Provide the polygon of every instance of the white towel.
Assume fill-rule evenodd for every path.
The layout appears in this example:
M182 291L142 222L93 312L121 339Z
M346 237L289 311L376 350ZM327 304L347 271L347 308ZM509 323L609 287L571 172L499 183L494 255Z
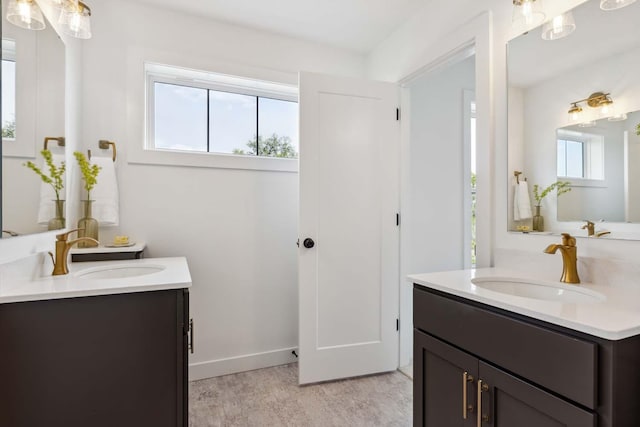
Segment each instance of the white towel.
M42 182L40 192L40 199L37 224L43 225L47 225L49 220L55 217L56 214L55 209L55 205L56 195L53 187L49 184ZM59 168L65 160L65 154L52 154L52 162ZM63 178L63 188L60 192L60 196L61 200L65 199L66 175ZM46 175L49 175L49 168L43 160L42 163L39 167Z
M115 168L114 162L111 157L93 157L90 162L97 165L101 168L97 178L97 182L91 193L92 200L94 200L92 210L92 215L98 222L100 226L119 226L119 194Z
M532 218L532 213L528 185L527 181L522 181L515 184L514 187L514 220L518 221L527 219Z

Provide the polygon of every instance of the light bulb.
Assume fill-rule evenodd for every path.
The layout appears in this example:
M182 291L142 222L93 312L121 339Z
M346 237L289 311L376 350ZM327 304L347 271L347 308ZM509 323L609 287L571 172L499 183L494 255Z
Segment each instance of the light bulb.
M31 15L31 8L29 3L25 1L19 1L18 4L18 11L22 22L28 25L31 25L32 20Z
M69 22L69 28L72 32L77 34L79 32L81 25L81 16L80 14L76 12L71 15Z
M527 3L524 3L522 7L523 7L522 14L527 25L531 25L533 22L533 18L532 7L530 2L525 2Z

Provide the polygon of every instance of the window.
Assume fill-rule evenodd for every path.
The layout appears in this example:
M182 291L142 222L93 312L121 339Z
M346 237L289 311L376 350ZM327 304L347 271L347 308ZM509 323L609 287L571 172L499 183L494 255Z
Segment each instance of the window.
M604 137L601 135L578 132L567 130L559 130L557 140L557 176L561 178L566 178L596 180L604 180Z
M2 39L2 83L1 87L2 93L2 118L2 139L16 139L16 67L15 56L16 48L15 41L7 39Z
M148 118L147 149L260 157L297 158L299 150L297 88L283 85L153 64L147 64Z

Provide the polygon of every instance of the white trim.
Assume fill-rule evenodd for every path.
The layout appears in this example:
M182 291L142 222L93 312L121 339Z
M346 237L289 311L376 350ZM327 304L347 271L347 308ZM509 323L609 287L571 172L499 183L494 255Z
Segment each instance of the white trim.
M287 364L297 361L297 358L291 353L297 350L297 347L291 347L272 351L243 355L239 356L189 364L189 381L200 380L225 375Z
M471 208L472 202L471 189L470 185L471 181L471 120L475 115L471 109L471 104L475 102L475 91L467 90L463 90L463 165L464 181L467 186L463 194L464 202L463 206L464 212L464 239L463 243L464 253L464 269L472 268L471 249L471 219L472 215Z
M494 124L492 120L494 104L493 87L493 20L491 11L487 11L475 17L429 47L407 71L406 76L399 81L402 87L402 101L403 115L408 118L408 93L407 84L424 72L436 70L461 58L469 57L470 52L475 52L476 73L475 88L476 97L477 137L476 167L477 177L476 232L478 256L476 262L478 267L488 267L493 265L493 250L495 243L495 201L494 186L495 178L494 163ZM408 271L408 254L410 250L411 219L409 215L410 183L409 159L410 155L409 125L408 120L401 120L401 210L403 214L401 231L400 286L401 315L400 324L400 366L408 365L413 353L413 343L412 310L410 306L412 287L405 277L412 272Z
M154 86L155 82L180 85L197 88L213 90L287 101L298 102L298 88L294 85L250 78L245 78L221 73L200 71L180 66L164 65L149 61L143 61L145 79L144 84L145 132L141 147L133 147L128 163L137 164L148 164L170 166L178 166L283 172L299 172L298 159L289 159L266 157L237 155L225 153L174 150L157 148L153 146L154 113Z

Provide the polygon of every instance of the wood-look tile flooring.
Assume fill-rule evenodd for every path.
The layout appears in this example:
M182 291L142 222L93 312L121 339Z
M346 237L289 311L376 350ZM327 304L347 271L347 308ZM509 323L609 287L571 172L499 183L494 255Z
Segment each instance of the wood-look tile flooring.
M300 387L297 383L297 364L292 364L192 382L190 386L189 405L190 427L231 426L310 426L326 427L337 426L412 426L412 381L400 372L396 372L333 382Z

